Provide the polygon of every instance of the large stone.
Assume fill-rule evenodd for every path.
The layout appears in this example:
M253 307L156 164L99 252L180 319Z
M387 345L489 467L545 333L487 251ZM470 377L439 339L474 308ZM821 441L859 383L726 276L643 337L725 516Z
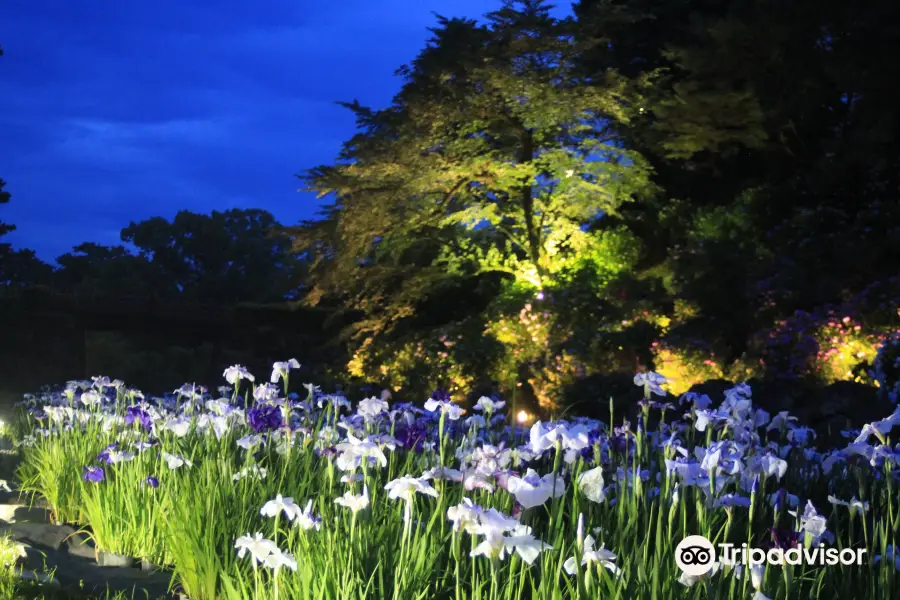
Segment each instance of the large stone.
M67 553L73 556L89 559L94 559L96 556L96 549L92 539L85 532L78 532L67 539L65 546L61 548L61 552Z
M86 592L101 593L106 590L133 593L135 598L160 598L166 596L171 577L168 572L148 573L136 568L101 567L91 560L71 556L59 557L55 564L56 569L54 575L64 588L83 585Z
M97 552L97 561L99 566L104 567L126 567L131 568L135 567L136 562L134 558L129 556L106 552Z
M0 490L0 504L13 504L39 508L50 508L49 504L46 499L40 496L22 492L13 489L13 491ZM10 480L9 484L14 487L14 483Z
M77 531L73 528L65 525L54 525L47 523L16 522L0 524L0 534L8 534L17 540L26 543L37 550L44 552L57 552L67 543L67 539Z
M26 522L39 523L50 523L50 511L44 508L31 507L19 504L0 504L0 520L12 523Z
M125 592L129 597L155 599L166 598L171 574L166 572L145 572L138 568L101 566L97 563L94 547L85 534L77 532L69 526L29 523L8 523L0 526L0 534L7 533L24 545L26 556L21 563L24 578L47 583L47 573L53 573L52 581L63 588L84 593L102 595L107 592Z
M28 569L23 569L19 575L22 580L31 581L45 585L49 585L57 588L61 587L59 581L52 578L48 575L40 571L35 571Z

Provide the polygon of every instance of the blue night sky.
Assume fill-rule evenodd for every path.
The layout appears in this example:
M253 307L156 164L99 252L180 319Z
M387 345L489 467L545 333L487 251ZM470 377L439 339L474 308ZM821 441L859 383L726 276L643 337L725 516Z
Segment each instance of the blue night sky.
M314 216L319 205L313 195L298 192L297 172L332 160L354 129L353 116L334 101L358 99L365 105L385 107L401 84L393 71L413 58L424 45L437 14L477 18L501 5L497 0L267 0L259 3L230 0L161 0L152 3L117 0L5 0L0 21L0 81L4 82L0 96L0 177L5 179L13 200L0 208L0 220L18 226L5 240L17 248L34 248L42 259L51 261L82 241L119 245L119 231L130 223L158 215L171 219L180 208L202 213L233 208L264 208L286 225Z

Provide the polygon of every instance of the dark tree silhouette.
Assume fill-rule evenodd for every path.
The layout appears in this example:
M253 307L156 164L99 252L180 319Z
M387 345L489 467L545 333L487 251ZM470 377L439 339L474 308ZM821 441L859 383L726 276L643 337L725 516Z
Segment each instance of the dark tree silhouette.
M214 211L209 215L180 211L171 222L161 217L131 224L122 231L122 240L137 247L139 256L149 265L154 285L167 294L175 289L183 299L201 303L226 305L238 302L278 302L296 298L300 291L301 261L291 253L292 241L269 212L256 209L233 209L223 212Z

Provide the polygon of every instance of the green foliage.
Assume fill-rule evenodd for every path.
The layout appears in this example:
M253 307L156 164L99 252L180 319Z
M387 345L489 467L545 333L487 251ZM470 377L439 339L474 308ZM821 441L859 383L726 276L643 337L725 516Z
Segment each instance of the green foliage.
M497 377L497 364L504 350L502 342L487 334L484 323L481 319L474 317L464 321L422 330L413 329L405 335L373 337L366 340L354 353L347 366L350 374L364 381L375 381L403 394L409 398L427 398L434 389L444 389L457 398L462 398L473 389Z
M166 288L172 289L172 284L166 284L163 273L156 269L144 259L131 253L123 246L107 247L88 242L76 246L72 251L57 258L57 262L61 267L55 275L58 290L70 293L103 297L117 297L127 295L147 297L165 293Z
M5 204L9 202L11 197L10 193L4 190L6 183L4 180L0 179L0 204ZM16 229L15 226L0 222L0 236L2 236ZM0 246L3 252L8 251L8 245Z
M700 339L687 339L670 338L653 343L653 363L654 369L669 380L668 391L675 395L680 395L696 386L712 380L746 381L760 375L762 371L759 365L750 361L744 356L734 359L717 354L716 350Z
M145 260L152 274L144 279L163 291L175 289L182 298L210 304L231 304L244 301L283 301L286 297L296 294L300 267L298 259L290 254L292 239L283 232L271 213L257 209L232 209L224 212L213 211L209 216L181 210L171 222L159 217L138 223L132 223L122 231L122 241L136 246L140 257Z
M81 437L63 445L51 443L38 445L24 457L17 471L17 476L21 483L21 490L26 493L39 494L47 500L53 511L52 517L55 522L79 524L84 523L81 498L82 489L79 477L86 457L95 456L103 449L102 438L95 435L90 437ZM98 426L94 425L94 433L98 433Z
M267 211L255 209L233 209L223 212L214 211L209 215L180 211L171 222L160 217L129 225L121 231L122 241L136 248L136 253L123 245L104 246L89 242L81 244L56 259L59 267L55 270L35 257L33 251L23 250L8 253L0 265L0 285L46 286L63 293L100 298L150 298L219 306L225 306L243 302L281 302L299 297L303 260L291 252L293 240Z
M648 171L641 157L614 144L606 135L609 120L627 121L640 87L611 74L594 85L582 85L575 66L570 22L553 19L541 3L510 4L487 17L488 24L442 19L428 46L403 72L407 81L390 108L376 112L352 103L361 131L346 144L339 164L311 170L305 180L320 195L334 194L330 226L312 226L312 239L329 248L318 266L316 284L326 293L339 293L355 304L369 294L370 310L401 315L419 298L428 293L448 265L464 265L473 272L499 270L538 287L551 280L561 264L587 244L584 225L650 189ZM421 263L410 273L409 262L393 260L410 239L452 239L438 257L419 254ZM370 298L396 279L403 282L393 293L411 300L396 306Z
M11 282L16 282L31 279L33 269L29 268L35 261L30 259L28 251L13 251L9 243L0 243L0 286L7 285ZM3 190L7 182L0 178L0 205L8 203L11 197L9 193ZM0 237L14 230L15 226L0 221ZM34 255L31 251L30 256L33 260ZM2 55L2 49L0 49L0 55Z
M53 274L28 251L11 252L0 244L0 285L50 285L67 292L112 295L127 291L137 296L217 304L295 300L318 306L342 334L330 347L329 367L336 376L349 359L354 375L409 390L492 379L558 389L574 378L645 366L665 350L697 380L714 361L716 374L735 377L764 368L764 375L862 379L863 366L816 354L829 351L822 307L844 305L876 283L889 288L900 257L900 145L895 136L900 98L896 23L900 18L900 4L887 2L737 0L729 3L646 0L579 0L573 18L554 19L545 1L506 1L482 20L439 17L422 52L398 71L404 84L388 106L376 109L345 101L359 126L333 163L310 169L302 177L306 187L328 201L321 218L284 231L267 212L248 210L152 219L123 229L122 240L138 250L82 244L58 260L63 267ZM900 294L890 293L855 313L865 337L886 335ZM494 335L504 326L519 327L519 312L541 292L547 297L540 335ZM462 334L474 338L447 353L436 340ZM868 364L875 347L869 338L862 351ZM798 314L817 315L794 331ZM765 340L784 338L791 351Z
M16 286L25 287L35 286L48 287L53 284L54 272L52 267L38 258L34 251L26 249L12 250L0 244L0 288Z
M553 289L590 267L602 278L610 279L636 259L637 250L624 243L625 231L596 236L589 228L604 215L615 215L620 206L653 192L649 167L639 153L623 148L611 135L614 123L628 124L640 104L647 78L625 79L612 71L586 80L576 63L581 48L574 40L574 21L551 18L544 2L508 3L486 17L486 23L441 18L427 47L402 72L406 82L388 109L372 110L353 102L345 105L356 113L360 132L346 143L337 164L313 169L305 177L310 189L334 198L324 221L306 224L296 235L302 248L313 255L311 303L327 297L336 298L345 310L358 315L348 335L365 349L384 343L383 335L413 326L424 308L453 289L475 284L479 275L501 273L507 291ZM405 340L395 347L402 356L416 356ZM501 315L504 311L495 306L490 314Z
M319 409L311 393L303 407L290 408L296 429L280 428L257 436L237 411L206 410L208 396L179 413L157 414L151 437L159 444L128 461L106 465L103 481L79 483L79 494L67 500L82 507L101 549L140 553L150 543L171 566L176 587L195 600L308 598L359 599L585 600L596 597L662 599L833 597L868 599L895 597L900 577L888 549L900 520L897 494L892 484L892 465L840 464L827 470L805 426L787 421L769 429L747 392L736 388L716 408L723 423L684 427L675 440L669 431L672 420L698 420L695 407L643 408L642 427L631 429L620 413L610 424L556 422L533 431L536 439L559 436L546 451L526 458L519 445L524 432L501 421L467 428L432 423L420 429L429 446L414 451L389 435L417 420L413 412L394 405L395 413L371 420L338 417L327 401ZM45 466L48 480L66 478L72 464L96 463L96 452L113 440L146 441L152 433L121 418L136 399L120 391L105 407L66 413L73 396L46 398L55 425L28 418L34 436L22 448L25 465L43 464L42 456L72 456ZM763 548L797 532L808 547L865 550L862 566L786 561L768 566L759 578L728 564L693 580L685 576L672 560L680 539L699 534L716 544ZM727 446L734 449L731 461L710 466L712 489L687 484L675 453L694 456ZM498 484L527 469L543 479L543 500L521 509L503 530L497 521L516 510L526 494ZM473 472L492 485L490 489L432 476L447 467ZM766 444L740 444L741 435L764 437L788 451L769 475L763 460L774 460ZM428 494L391 495L392 487L429 471ZM366 502L357 513L335 502L341 495L358 497L365 488ZM612 555L580 561L588 549L587 535ZM149 473L159 478L157 489L139 486ZM166 466L161 452L183 458L176 467ZM274 399L254 404L250 407L280 410ZM255 535L259 542L248 557L245 544ZM856 507L846 505L849 498L863 498ZM807 516L792 510L794 498ZM185 430L173 432L172 419Z
M213 370L215 355L214 343L208 341L192 343L185 341L180 343L171 339L166 342L161 342L158 335L143 335L133 332L126 334L113 331L85 331L85 366L88 373L102 373L113 372L120 373L142 389L149 389L151 385L170 384L172 388L182 382L204 380ZM225 344L220 342L220 350L225 350ZM236 345L236 339L230 345Z
M895 404L900 398L900 332L887 339L879 349L873 365L872 377L877 381L880 395Z
M690 319L673 321L672 335L701 338L724 349L723 359L741 358L751 336L800 310L812 311L825 304L837 304L891 273L896 262L900 216L894 212L898 150L873 129L874 123L896 123L897 89L884 87L897 71L897 65L871 53L878 43L896 48L896 37L886 22L897 16L897 7L868 1L852 8L838 2L797 2L785 4L746 0L723 5L672 2L583 0L576 5L581 38L607 41L582 56L590 73L611 67L628 76L653 75L653 85L647 89L644 116L617 132L625 144L647 157L665 197L626 207L624 221L644 241L646 273L660 278L673 298L696 307Z

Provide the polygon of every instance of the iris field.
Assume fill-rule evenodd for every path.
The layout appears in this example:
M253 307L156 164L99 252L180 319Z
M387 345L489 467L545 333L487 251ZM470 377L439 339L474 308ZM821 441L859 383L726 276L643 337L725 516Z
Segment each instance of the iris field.
M173 588L191 599L484 599L689 598L693 599L894 598L900 594L900 554L895 553L900 522L900 445L892 446L891 430L900 424L900 410L857 431L844 431L845 447L817 448L816 433L785 412L771 415L753 405L751 387L741 383L716 399L689 393L674 401L662 390L665 380L651 372L634 376L645 393L632 424L612 413L613 425L578 417L519 426L516 407L486 396L467 412L438 391L421 407L374 397L355 401L289 380L294 360L274 364L269 382L260 383L240 365L225 370L227 385L212 391L190 384L165 397L149 397L103 376L27 397L14 428L21 453L21 488L47 499L56 521L79 525L89 532L99 550L143 559L173 572ZM689 534L761 549L797 547L865 550L862 565L746 565L717 560L706 575L686 576L675 563L676 545Z

